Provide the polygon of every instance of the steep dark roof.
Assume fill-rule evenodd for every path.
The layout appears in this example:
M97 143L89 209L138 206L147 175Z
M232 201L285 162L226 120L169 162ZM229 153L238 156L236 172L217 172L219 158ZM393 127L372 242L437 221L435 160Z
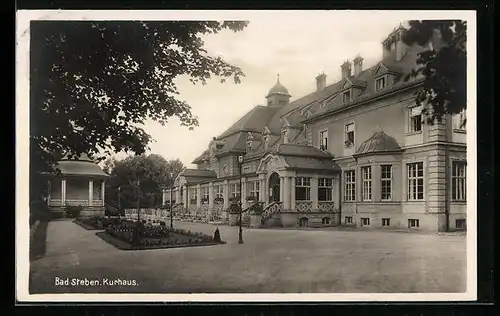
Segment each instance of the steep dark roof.
M197 164L202 162L207 159L209 159L209 150L205 150L202 154L192 161L193 164Z
M278 80L276 84L269 90L268 95L269 96L279 94L277 95L281 95L290 96L290 95L286 87L284 87L279 81L279 77Z
M393 137L389 136L382 131L373 133L373 135L362 143L361 144L355 154L356 155L363 155L379 153L390 152L396 152L401 151L401 148L397 142Z
M281 144L276 148L275 153L285 156L313 157L323 159L331 159L333 158L329 153L322 151L317 148L311 146L286 143L288 144Z
M185 169L184 171L180 173L181 176L188 177L196 177L211 178L215 178L218 176L217 175L213 170L201 169Z
M288 156L284 158L290 169L302 169L313 170L334 171L340 171L339 167L330 159L321 159L306 157Z
M86 176L106 178L110 176L104 172L99 165L89 160L60 160L56 166L60 170L63 175Z
M244 131L261 132L278 108L279 107L266 106L258 105L248 112L230 127L217 138L221 139L239 131Z

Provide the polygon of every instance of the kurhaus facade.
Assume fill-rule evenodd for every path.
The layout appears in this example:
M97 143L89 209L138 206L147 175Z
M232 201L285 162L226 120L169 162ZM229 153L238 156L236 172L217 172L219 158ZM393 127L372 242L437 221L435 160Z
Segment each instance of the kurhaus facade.
M241 175L243 209L259 200L264 206L263 224L283 226L319 226L340 224L376 227L405 227L434 231L466 229L466 133L463 114L454 116L432 125L424 124L425 118L415 101L415 92L422 83L422 78L404 79L416 65L417 54L426 48L416 45L408 48L401 40L402 27L394 30L382 44L383 59L370 69L363 69L363 59L359 56L341 65L342 80L327 86L325 73L316 78L317 91L291 102L288 90L278 81L267 94L267 105L255 107L208 145L208 149L193 161L198 169L187 169L177 177L173 192L164 191L164 200L178 203L174 210L212 220L226 221L229 217L228 211L232 199L239 200L240 167Z

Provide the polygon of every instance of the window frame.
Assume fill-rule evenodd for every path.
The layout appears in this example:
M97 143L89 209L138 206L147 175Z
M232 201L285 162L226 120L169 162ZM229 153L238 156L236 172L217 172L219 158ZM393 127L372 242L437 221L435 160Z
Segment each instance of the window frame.
M327 151L328 149L328 129L323 129L318 132L318 144L319 149L323 151ZM323 139L325 143L324 145L323 143ZM323 137L321 136L325 135L325 137Z
M239 183L231 183L229 184L230 188L230 198L238 198L239 196Z
M419 219L410 219L409 217L408 222L408 228L417 228L421 227L419 225Z
M355 130L355 122L349 122L345 124L344 125L344 147L349 148L354 147L355 143L355 139L356 135ZM348 139L349 137L348 138L349 133L352 133L352 140ZM352 126L352 130L348 130L349 125L350 126Z
M407 133L410 134L417 134L422 132L423 126L423 117L422 113L423 107L422 105L413 105L409 107L408 106L407 115L408 124ZM413 119L419 117L419 129L417 130L414 123ZM417 108L421 109L420 110L420 114L418 115L412 115L412 111Z
M391 164L381 164L380 167L380 176L381 174L380 180L380 184L381 201L392 201L393 197L392 183L393 181L393 165ZM384 167L389 167L389 171L387 174L387 169L385 173L384 171ZM387 199L387 194L389 194L389 196ZM389 177L386 175L389 174ZM387 192L387 188L389 189Z
M295 180L295 201L311 201L311 177L296 177ZM297 189L301 189L304 188L305 192L305 199L298 199L298 196L297 192L300 190Z
M249 186L248 195L249 196L251 196L255 197L258 201L259 198L260 192L260 181L258 180L248 181Z
M455 202L463 202L467 201L467 162L462 160L452 160L451 167L451 200ZM459 170L462 166L463 170ZM460 172L457 175L456 172Z
M382 220L382 227L389 227L390 225L390 218L384 218L380 219Z
M361 181L362 189L362 201L372 201L372 171L372 167L370 166L362 166L361 169L362 183ZM369 178L365 177L369 175Z
M380 76L376 78L375 79L375 87L374 87L376 92L380 91L385 89L387 85L387 79L385 75L381 76ZM383 81L382 87L380 87L379 82Z
M407 184L406 201L425 201L425 176L424 163L421 161L417 162L410 162L406 163L406 176ZM410 167L416 167L415 171ZM419 173L420 169L422 173L421 177ZM422 188L420 193L419 186ZM418 197L421 192L421 198ZM421 186L419 183L421 180Z
M356 200L356 171L355 169L352 169L348 170L344 170L344 201L347 202L355 202Z
M223 184L218 184L213 186L214 195L214 199L215 199L219 198L224 199L224 191Z
M351 216L345 216L344 219L344 224L353 224L353 217Z
M370 223L370 218L363 217L365 218L360 218L360 222L361 226L368 226L372 225ZM366 225L365 223L366 220Z
M333 200L333 179L331 178L318 178L318 202L332 202ZM321 193L320 195L320 190L323 190L328 193L326 193L326 199L322 200L321 198L320 200Z
M349 89L342 92L342 100L344 104L347 103L351 102L352 100L352 93L351 89ZM346 98L346 95L348 95L348 98Z
M465 109L460 112L452 115L452 127L454 132L465 133L466 131L466 122L465 120L465 125L462 126L462 122L467 118Z

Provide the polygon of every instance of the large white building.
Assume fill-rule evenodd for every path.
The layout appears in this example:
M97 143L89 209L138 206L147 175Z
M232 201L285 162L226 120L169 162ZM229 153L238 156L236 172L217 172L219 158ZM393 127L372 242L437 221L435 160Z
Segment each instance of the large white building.
M227 221L230 199L239 199L239 181L242 176L243 209L253 202L248 200L250 196L262 202L271 215L263 219L264 224L282 226L317 226L342 224L378 227L406 227L436 231L465 229L466 215L466 130L462 123L463 115L447 117L442 122L430 125L424 123L425 118L415 101L415 92L422 83L422 78L403 79L416 65L417 54L426 48L416 45L408 48L401 40L402 28L396 28L381 45L381 61L369 69L363 69L363 58L359 56L341 65L342 80L327 85L325 73L316 78L317 90L291 101L291 95L279 79L266 96L267 104L256 106L209 144L207 149L193 161L198 169L187 169L177 178L173 192L164 191L164 201L168 202L171 194L177 206L176 212ZM240 174L239 156L242 161Z

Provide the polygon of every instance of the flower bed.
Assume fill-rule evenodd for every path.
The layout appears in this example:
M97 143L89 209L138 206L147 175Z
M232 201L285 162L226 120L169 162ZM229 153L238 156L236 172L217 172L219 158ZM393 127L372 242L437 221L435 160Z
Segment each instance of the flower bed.
M84 228L88 230L102 230L111 225L120 225L125 222L127 222L127 220L117 217L109 218L97 216L93 216L95 217L80 217L75 219L74 222Z
M226 242L220 241L214 241L213 237L211 236L196 232L192 232L188 230L178 229L171 229L166 226L153 226L141 224L138 225L133 222L127 222L120 225L109 225L104 232L97 233L97 235L107 242L122 250L134 250L147 249L170 248L200 246L222 244Z

